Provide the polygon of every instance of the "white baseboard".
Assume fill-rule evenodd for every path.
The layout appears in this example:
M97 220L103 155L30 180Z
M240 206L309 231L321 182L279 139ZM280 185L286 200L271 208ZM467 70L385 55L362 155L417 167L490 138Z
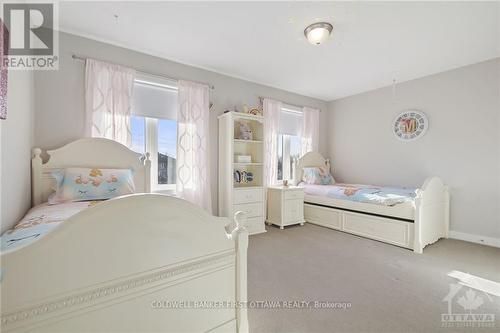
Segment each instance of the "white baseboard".
M469 242L481 244L500 248L500 238L496 238L466 233L455 231L450 230L449 234L449 238L466 241Z

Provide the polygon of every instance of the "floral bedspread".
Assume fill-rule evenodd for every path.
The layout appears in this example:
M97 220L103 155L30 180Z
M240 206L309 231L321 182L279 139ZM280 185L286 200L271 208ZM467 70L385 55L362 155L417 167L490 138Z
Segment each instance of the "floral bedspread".
M73 202L50 205L46 203L33 207L25 216L22 220L11 229L4 232L0 238L1 242L0 250L3 251L9 250L29 243L48 233L64 221L83 210L97 203L96 201L88 201L84 202Z
M333 185L314 185L302 183L299 185L302 186L306 194L320 196L326 196L335 199L339 199L357 202L370 203L386 206L394 206L394 205L414 200L416 196L416 189L412 188L404 188L384 187L368 185L350 184L337 183Z

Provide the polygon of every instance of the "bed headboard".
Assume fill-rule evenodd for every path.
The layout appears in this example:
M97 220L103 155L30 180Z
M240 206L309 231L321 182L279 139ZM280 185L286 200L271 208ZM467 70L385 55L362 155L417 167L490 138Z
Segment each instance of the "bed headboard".
M303 167L321 167L326 166L330 172L330 160L323 157L320 153L316 152L308 152L300 158L298 160L296 163L296 169L294 180L294 184L296 185L301 182L303 174Z
M48 162L43 163L41 156L42 149L38 148L33 148L32 165L32 204L37 205L46 201L49 195L54 192L55 179L52 175L52 171L63 168L74 167L105 168L111 168L118 169L131 168L134 173L134 181L137 193L150 193L150 171L151 163L149 159L149 152L144 155L135 152L123 145L115 141L102 138L84 138L72 142L60 148L47 151L49 158Z

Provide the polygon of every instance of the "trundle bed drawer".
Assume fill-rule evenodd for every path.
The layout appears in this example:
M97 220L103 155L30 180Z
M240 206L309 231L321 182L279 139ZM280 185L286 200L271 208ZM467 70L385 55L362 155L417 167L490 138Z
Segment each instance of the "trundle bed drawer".
M313 205L305 204L304 207L304 214L306 222L316 224L335 229L342 230L342 211Z
M338 209L319 206L305 203L304 207L305 219L307 222L331 228L396 245L407 248L413 248L414 227L413 223L403 221L387 217L379 217L371 215L346 211Z
M410 236L412 233L413 224L406 222L387 218L377 217L367 215L348 212L344 212L344 219L343 230L347 232L374 239L404 247L412 247L410 240Z

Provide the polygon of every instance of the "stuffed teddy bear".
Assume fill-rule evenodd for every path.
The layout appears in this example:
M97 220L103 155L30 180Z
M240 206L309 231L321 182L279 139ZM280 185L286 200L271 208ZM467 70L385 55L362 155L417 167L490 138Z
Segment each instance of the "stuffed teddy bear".
M239 138L243 140L253 140L253 133L251 128L247 121L245 122L241 121L239 124L240 136Z

